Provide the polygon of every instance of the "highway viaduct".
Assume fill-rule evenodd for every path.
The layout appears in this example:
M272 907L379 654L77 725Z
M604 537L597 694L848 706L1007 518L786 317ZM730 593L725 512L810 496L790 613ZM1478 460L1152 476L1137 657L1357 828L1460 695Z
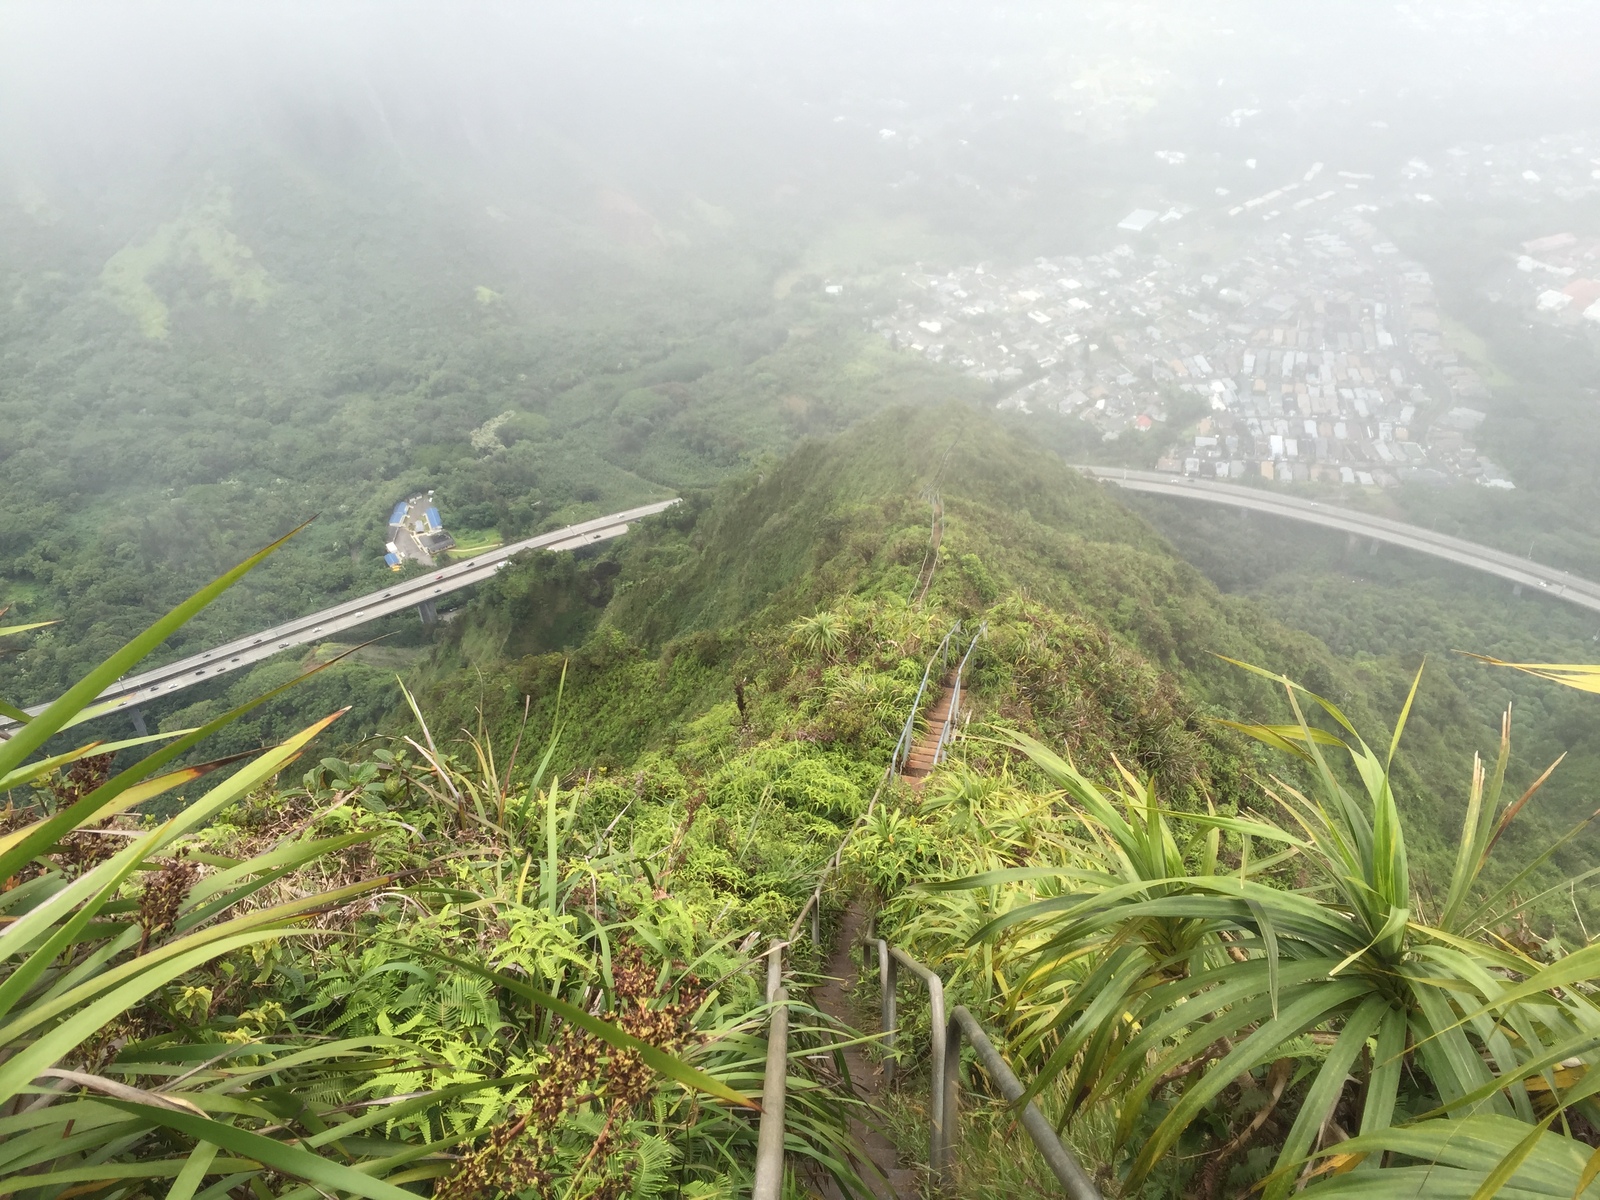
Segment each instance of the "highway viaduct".
M560 552L625 534L631 522L663 511L679 501L672 499L615 513L484 552L466 561L327 608L121 680L95 700L100 712L137 711L138 704L170 695L229 672L241 669L295 646L313 643L406 608L419 607L426 615L438 599L490 577L518 553L536 548ZM1273 491L1128 468L1078 466L1086 476L1138 492L1234 507L1312 524L1426 554L1500 578L1523 587L1600 613L1600 585L1575 575L1469 541L1386 518ZM16 725L0 720L0 738ZM43 704L27 709L30 715L45 710Z
M466 561L430 570L425 575L394 583L391 587L343 602L146 671L125 677L97 697L92 707L102 714L124 711L136 716L140 705L255 664L293 647L319 642L356 627L409 608L419 608L426 620L439 599L493 576L517 554L530 550L565 551L624 535L632 522L661 512L679 502L676 498L610 514L480 553ZM0 739L18 724L0 718ZM49 707L47 702L24 709L31 717Z
M1078 466L1085 475L1138 492L1235 507L1326 527L1426 554L1507 580L1515 584L1600 613L1600 585L1572 574L1512 554L1394 520L1273 491L1162 473L1112 467Z

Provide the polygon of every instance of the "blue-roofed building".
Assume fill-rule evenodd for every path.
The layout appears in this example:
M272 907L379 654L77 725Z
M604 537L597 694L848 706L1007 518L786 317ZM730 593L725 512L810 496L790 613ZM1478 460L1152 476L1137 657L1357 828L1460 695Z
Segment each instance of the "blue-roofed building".
M454 546L454 539L444 531L441 516L434 502L434 492L415 494L394 507L390 516L385 561L394 570L399 570L406 561L414 561L425 567L434 567L436 558Z

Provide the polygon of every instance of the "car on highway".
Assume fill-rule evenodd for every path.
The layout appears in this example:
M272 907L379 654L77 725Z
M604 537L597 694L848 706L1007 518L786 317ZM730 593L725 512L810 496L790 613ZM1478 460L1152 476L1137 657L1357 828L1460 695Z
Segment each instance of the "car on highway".
M436 575L435 579L436 581L444 579L445 577L443 573L439 573L441 574Z
M278 648L289 648L290 643L286 641L280 642Z

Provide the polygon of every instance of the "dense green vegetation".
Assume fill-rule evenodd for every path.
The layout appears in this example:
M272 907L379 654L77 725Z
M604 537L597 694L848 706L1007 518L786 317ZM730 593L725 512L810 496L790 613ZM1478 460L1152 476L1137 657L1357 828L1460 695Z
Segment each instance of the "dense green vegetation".
M63 701L0 745L0 1195L32 1200L729 1199L750 1194L768 1015L760 953L820 894L824 945L791 944L786 1198L868 1194L853 1122L882 1120L909 1168L926 1163L929 1009L904 977L898 1086L879 1093L844 1045L872 1036L876 981L866 970L848 1003L815 984L863 919L931 965L989 1027L1110 1198L1600 1196L1600 951L1591 942L1600 733L1592 696L1451 653L1580 663L1600 656L1594 618L1447 567L1280 522L1129 496L1085 482L1059 460L1153 463L1161 443L992 411L1003 393L868 334L911 270L1103 252L1131 206L1167 213L1139 241L1203 269L1245 225L1214 214L1285 179L1345 178L1397 246L1432 271L1449 333L1495 385L1479 440L1518 488L1308 489L1598 577L1594 339L1533 324L1490 292L1520 240L1600 227L1595 199L1388 204L1399 164L1462 144L1564 128L1592 97L1582 4L1541 12L1283 14L1268 6L1093 3L937 18L917 10L633 6L360 17L198 6L83 23L0 12L0 449L0 702ZM684 502L603 548L523 559L422 627L410 613L188 690L115 724L84 719L91 694L120 674L384 585L382 521L395 501L430 488L462 546L486 546L670 494ZM955 1195L981 1200L1058 1194L1006 1106L968 1061ZM951 757L915 784L887 769L923 679L939 690L944 642L971 653ZM310 527L244 572L233 564L314 515ZM1167 430L1193 424L1202 401L1173 394Z
M747 1092L759 1085L761 994L748 939L670 880L675 859L656 864L578 817L548 768L558 729L532 770L497 765L490 745L475 743L476 760L436 749L430 730L353 765L326 757L295 786L281 776L338 712L248 761L165 821L136 811L236 762L236 756L174 771L172 761L244 712L238 709L193 732L143 739L165 744L118 770L103 743L32 759L51 736L80 723L86 701L264 556L263 551L144 632L0 747L0 873L6 934L0 992L0 1175L9 1190L44 1196L74 1188L128 1195L167 1182L167 1194L344 1194L401 1200L421 1181L461 1200L563 1186L573 1196L723 1196L748 1182L754 1131ZM786 1126L796 1151L848 1186L856 1177L839 1153L844 1116L801 1058Z
M561 568L531 564L478 600L462 629L502 631L479 641L466 633L437 663L436 702L468 692L492 723L522 720L518 696L548 696L560 664L569 663L565 704L593 739L576 758L695 765L696 713L715 705L742 732L725 756L779 733L882 762L894 727L880 719L869 740L837 711L851 701L893 711L917 680L916 657L897 662L874 647L927 646L952 619L988 623L968 682L990 725L1043 735L1093 778L1111 774L1116 757L1180 809L1260 810L1268 765L1200 718L1209 713L1267 715L1271 698L1214 653L1257 660L1320 683L1356 721L1373 725L1406 702L1405 645L1349 665L1265 617L1259 605L1219 596L1107 496L970 412L898 413L665 517L607 562ZM1454 662L1447 672L1425 672L1393 778L1374 802L1403 811L1413 871L1397 895L1439 907L1464 846L1477 847L1459 889L1501 895L1475 929L1510 938L1531 971L1594 919L1586 894L1561 891L1543 905L1581 913L1555 938L1548 916L1529 921L1517 904L1560 877L1590 867L1582 787L1520 807L1495 856L1481 854L1490 826L1458 837L1481 701L1533 694L1535 755L1562 738L1553 713L1581 723L1583 698ZM1039 942L1024 938L987 980L961 943L1017 899L995 898L952 915L913 890L917 882L997 862L1079 861L1091 848L1052 842L1059 827L1048 793L1006 783L1023 765L971 741L921 801L895 796L854 838L847 860L883 899L897 898L904 935L991 1003ZM1314 1148L1293 1117L1340 1022L1337 996L1285 1036L1310 1048L1286 1075L1274 1049L1246 1103L1262 1119L1202 1187L1252 1180ZM1169 1140L1180 1158L1121 1159L1159 1195L1195 1184L1183 1157L1234 1141L1240 1131L1221 1116L1240 1103L1225 1087L1196 1098ZM940 568L923 609L908 607L928 543L926 496L936 487L944 508ZM586 596L593 629L572 656L536 652L579 629L520 619L548 609L564 595L563 621ZM1149 1119L1121 1111L1122 1153L1132 1155L1159 1125L1173 1080L1155 1072ZM1304 864L1295 875L1265 877L1269 891L1295 884L1325 903L1318 879L1342 880L1344 868ZM1019 1013L1017 1053L1048 1055L1034 1000ZM1520 787L1543 768L1505 744L1501 769ZM832 647L796 691L796 644ZM1394 1111L1414 1115L1469 1088L1412 1094ZM1091 1114L1088 1153L1119 1154ZM1528 651L1538 631L1505 632L1493 646ZM510 629L534 632L511 663L501 655ZM1186 870L1197 843L1179 837L1175 862L1154 872ZM1081 1084L1092 1108L1117 1093L1107 1079L1098 1093ZM463 690L454 658L471 663L477 686ZM1263 953L1259 923L1235 951ZM1293 840L1256 819L1255 838ZM1091 996L1103 987L1092 975L1072 975ZM798 880L789 890L792 906L809 890ZM1349 1132L1382 1128L1354 1117ZM1478 810L1498 817L1497 793ZM1293 762L1269 766L1292 781ZM1216 936L1203 917L1193 935ZM1493 728L1480 747L1494 754Z
M1460 687L1439 703L1390 660L1352 664L1267 616L1259 603L1219 592L1128 507L966 404L893 410L830 441L814 441L642 524L627 540L583 557L531 557L487 585L412 672L415 700L403 692L369 714L385 735L305 765L284 769L329 722L292 731L243 766L169 767L206 737L213 754L254 702L187 732L175 724L112 763L94 742L31 762L101 683L94 678L0 749L10 807L0 865L10 884L0 1001L11 1006L4 1171L37 1176L39 1194L97 1182L108 1197L171 1178L181 1198L245 1185L260 1194L437 1194L467 1200L558 1185L574 1196L735 1194L753 1163L754 1125L721 1088L758 1091L764 1013L754 955L768 936L786 935L838 846L823 905L831 921L848 904L878 906L881 929L931 963L986 1017L1112 1195L1209 1196L1257 1183L1286 1193L1307 1156L1333 1150L1332 1131L1363 1138L1322 1172L1331 1191L1405 1186L1404 1162L1440 1157L1471 1190L1508 1149L1507 1170L1554 1171L1593 1127L1583 1082L1597 1020L1591 1011L1589 949L1566 955L1570 926L1522 902L1590 861L1572 805L1511 804L1535 774L1492 736L1481 746L1498 765L1473 780L1478 719ZM806 1056L848 1035L820 1011L801 1018L792 1064L792 1195L826 1176L859 1190L842 1058ZM959 621L974 725L916 790L885 772L934 650ZM1024 1194L1041 1184L1027 1160L965 1158L969 1194ZM891 1129L915 1129L919 1009L907 996L909 1058ZM1353 739L1408 710L1393 764ZM119 675L201 606L198 600L98 672ZM1301 699L1287 726L1277 671L1303 680L1338 709ZM1457 1131L1505 1146L1486 1160L1454 1161ZM1584 893L1559 897L1577 921L1595 917ZM319 703L337 692L337 674L304 683ZM800 978L819 964L813 947L792 948Z
M1138 729L1218 715L1265 717L1272 698L1216 656L1271 665L1338 702L1359 726L1372 727L1397 710L1424 655L1431 655L1399 767L1417 856L1443 865L1452 852L1463 777L1474 751L1495 752L1500 711L1517 702L1512 777L1532 779L1569 747L1576 751L1512 836L1534 846L1588 811L1592 757L1582 697L1449 656L1450 649L1471 649L1516 661L1548 657L1553 644L1582 659L1571 616L1548 605L1535 610L1549 628L1511 619L1510 596L1475 624L1460 616L1473 591L1454 576L1442 579L1431 603L1426 584L1403 610L1399 593L1420 574L1391 558L1360 559L1361 568L1396 573L1386 593L1355 585L1291 596L1270 588L1247 600L1220 593L1174 552L1175 546L1234 586L1220 564L1280 559L1297 568L1316 541L1297 528L1262 538L1257 524L1208 526L1203 517L1161 514L1173 537L1168 543L1108 495L975 413L951 408L936 415L895 414L706 497L695 497L597 559L567 565L539 559L506 574L472 603L429 669L440 682L422 688L453 711L452 725L471 725L480 704L491 726L513 730L530 695L538 713L569 655L567 705L590 705L568 745L577 761L671 746L678 726L713 703L732 702L735 681L761 679L785 624L847 595L909 598L928 543L929 505L919 494L936 481L947 512L940 568L928 600L952 619L982 619L1001 601L1035 603L1094 622L1108 651L1137 653L1163 674L1120 721L1122 744L1153 745L1142 764L1158 766L1164 742ZM1235 752L1195 751L1220 781L1238 776ZM1002 674L1043 690L1054 676L1008 660ZM1566 847L1559 866L1570 873L1588 865L1587 847ZM1332 645L1293 631L1326 628ZM1322 561L1338 569L1342 538Z
M1284 521L1140 498L1129 502L1163 532L1174 549L1225 590L1295 628L1310 630L1391 710L1399 704L1399 682L1427 663L1419 713L1427 718L1408 733L1407 757L1427 778L1446 779L1461 768L1462 737L1486 752L1501 711L1511 705L1517 735L1512 748L1514 770L1530 778L1565 753L1561 767L1528 815L1531 823L1506 835L1526 850L1590 808L1600 779L1600 736L1585 698L1568 690L1494 671L1456 652L1471 651L1513 661L1587 661L1596 657L1595 620L1583 610L1539 597L1513 595L1510 587L1457 568L1386 547L1375 554L1338 536ZM1438 817L1448 828L1453 796ZM1579 869L1585 860L1577 855L1566 862L1567 869Z
M593 193L534 193L515 206L482 174L430 185L383 155L325 156L305 149L240 161L187 180L94 192L22 188L32 203L0 205L0 464L0 587L17 612L61 614L63 625L0 663L8 694L41 701L244 553L316 514L308 534L173 637L172 655L383 585L383 523L394 500L430 487L459 539L514 538L719 480L808 434L832 431L888 402L947 397L960 387L862 337L848 304L822 294L817 274L792 270L795 230L681 199L657 214L597 180ZM814 265L869 270L903 238L873 248L835 239Z
M1600 780L1600 741L1584 698L1557 687L1508 678L1452 653L1463 649L1515 661L1587 661L1597 656L1600 622L1576 607L1511 594L1511 588L1423 557L1347 544L1345 537L1271 519L1132 496L1127 501L1162 532L1174 549L1226 592L1251 600L1280 621L1315 635L1385 698L1384 712L1396 704L1395 683L1428 661L1422 706L1434 716L1408 736L1409 757L1431 778L1447 778L1449 744L1458 729L1478 728L1480 749L1505 706L1514 704L1514 761L1523 772L1538 772L1561 754L1567 755L1527 825L1506 835L1526 851L1590 806ZM1463 206L1422 219L1400 207L1385 216L1386 230L1432 272L1444 311L1476 340L1458 348L1493 384L1478 442L1484 453L1507 465L1518 485L1511 493L1472 487L1408 487L1371 495L1320 489L1331 502L1372 507L1394 516L1589 576L1600 575L1593 528L1584 516L1595 506L1592 439L1596 375L1595 340L1583 330L1529 322L1513 302L1493 298L1509 252L1523 241L1561 229L1592 231L1598 218L1592 199L1571 202L1548 199L1535 205ZM1585 860L1576 855L1564 865L1577 870Z

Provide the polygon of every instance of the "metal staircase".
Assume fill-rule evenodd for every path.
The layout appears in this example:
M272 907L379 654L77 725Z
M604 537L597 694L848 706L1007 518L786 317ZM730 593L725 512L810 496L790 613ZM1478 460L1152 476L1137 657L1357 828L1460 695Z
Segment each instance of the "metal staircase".
M930 1009L930 1121L928 1165L935 1194L954 1195L954 1152L959 1138L961 1048L965 1040L994 1087L1013 1104L1026 1090L994 1044L980 1020L959 1004L947 1013L942 978L907 953L871 932L860 945L868 956L875 951L882 1000L880 1042L885 1052L884 1083L893 1080L899 1034L897 984L902 967L926 987ZM784 953L810 915L812 942L820 942L821 892L827 875L838 867L845 843L841 843L791 929L789 940L774 939L767 954L767 998L771 1011L753 1200L779 1200L783 1181L783 1141L788 1050L788 991L784 984ZM961 703L966 671L986 627L981 623L951 671L952 645L962 630L959 622L944 636L927 665L883 783L898 774L916 786L947 756L963 719ZM1102 1200L1099 1190L1032 1100L1020 1113L1021 1123L1070 1200ZM915 733L919 712L924 714L922 735ZM875 793L867 816L878 801Z

